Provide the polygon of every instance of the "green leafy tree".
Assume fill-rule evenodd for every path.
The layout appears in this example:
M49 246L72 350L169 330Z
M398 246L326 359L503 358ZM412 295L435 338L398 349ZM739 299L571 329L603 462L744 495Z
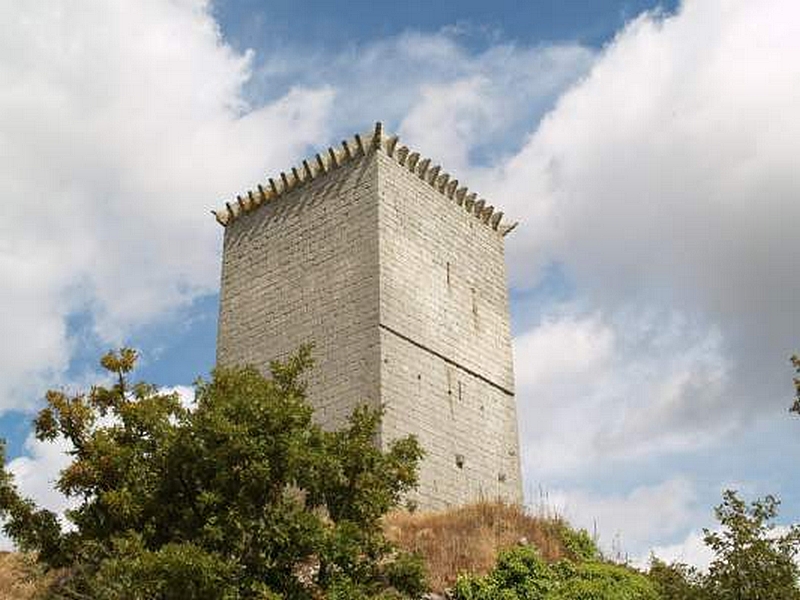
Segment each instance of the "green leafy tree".
M748 505L733 490L724 492L722 503L715 508L715 515L721 526L719 531L704 530L704 540L715 556L706 573L681 563L667 564L657 559L652 560L649 575L663 600L785 600L800 599L798 581L800 574L796 560L800 547L800 526L790 526L781 533L773 523L779 506L778 500L769 495Z
M424 588L424 574L419 562L396 551L383 537L380 518L416 485L416 467L423 453L413 436L396 440L385 453L374 444L381 412L363 407L355 411L342 431L328 432L314 424L302 377L311 364L310 349L305 347L287 361L271 364L272 380L251 368L218 369L196 387L196 406L190 409L174 394L164 394L148 383L130 383L129 376L136 363L136 353L128 348L102 357L101 364L114 377L112 386L95 386L86 394L69 395L60 391L47 392L47 404L34 423L39 440L66 439L72 461L61 473L56 488L79 503L67 516L75 527L64 531L55 515L19 496L9 472L0 473L0 513L5 519L5 530L23 550L33 550L48 567L70 566L67 582L53 594L65 598L123 599L266 598L305 599L327 597L371 598L391 592L396 597L419 596Z
M565 522L561 522L559 528L559 535L570 558L577 561L592 561L601 559L601 553L595 541L590 535L586 529L582 529L576 530L572 528Z
M703 575L695 568L685 564L677 562L669 564L653 556L648 574L656 589L661 600L704 600L708 599L703 587L704 583Z
M549 565L542 560L535 548L527 545L499 553L496 567L485 576L465 575L459 576L454 591L454 600L544 600L556 584L556 574Z
M558 584L545 600L660 600L653 584L645 575L625 565L596 561L575 563L563 561L558 565L560 574Z
M710 566L704 587L711 598L722 600L788 600L800 598L798 583L799 572L795 559L800 548L800 528L793 526L780 536L772 522L777 515L779 500L769 495L748 505L733 491L727 490L723 496L723 502L715 510L715 514L722 527L720 532L705 530L705 542L716 554Z
M459 577L453 593L454 600L659 600L655 587L645 575L625 566L601 561L595 552L589 559L563 560L551 566L542 560L535 548L528 546L522 546L501 553L494 569L485 576L464 575Z

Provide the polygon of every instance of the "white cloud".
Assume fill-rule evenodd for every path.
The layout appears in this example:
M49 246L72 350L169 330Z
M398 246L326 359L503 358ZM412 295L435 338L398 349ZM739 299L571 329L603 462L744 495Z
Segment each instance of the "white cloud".
M401 139L474 186L481 174L472 155L478 150L488 151L481 164L500 156L496 147L510 149L552 104L565 87L585 73L594 60L594 52L578 44L570 43L529 47L512 43L494 43L475 53L463 45L459 27L450 27L434 33L411 31L352 47L335 55L307 45L288 48L272 56L259 57L253 89L269 94L291 82L324 81L342 91L332 111L337 130L348 133L363 129L370 121L381 120L401 135Z
M105 3L84 9L64 3L7 4L2 8L6 30L0 41L0 154L0 269L4 314L0 326L0 409L31 406L46 385L63 378L72 350L65 320L74 313L90 314L100 339L117 344L134 326L154 320L199 295L217 289L220 232L207 210L262 178L267 171L282 168L309 145L326 136L327 116L334 93L329 87L294 88L267 106L252 108L244 101L243 87L251 75L251 54L238 54L223 42L206 2Z
M685 479L673 478L654 485L637 487L626 494L612 494L604 495L580 489L557 490L548 494L547 499L550 509L565 517L573 526L586 529L590 534L596 534L600 546L606 554L640 553L651 544L651 540L672 535L683 530L695 517L695 493L692 485Z
M458 176L469 177L468 183L479 188L486 176L470 155L474 152L515 139L520 135L514 128L528 126L528 120L537 117L564 87L587 69L594 57L592 51L577 45L546 46L530 49L498 44L479 56L460 55L456 61L446 57L453 67L450 75L420 86L418 96L402 119L399 129L401 137Z
M13 459L7 466L8 471L14 476L15 482L23 496L34 498L40 507L60 513L70 505L69 501L62 495L54 489L54 485L59 476L61 470L72 461L66 452L69 447L68 443L60 438L53 442L40 442L31 434L25 442L26 455Z
M515 363L524 470L529 485L537 485L554 478L589 472L599 464L622 460L629 461L665 452L695 449L716 441L730 426L729 420L719 415L725 409L723 392L727 371L719 346L719 336L713 331L698 330L679 315L655 314L576 315L574 308L566 307L564 314L548 317L538 326L515 340Z
M800 4L780 0L756 3L715 0L687 0L675 15L646 14L627 25L597 58L589 74L564 95L531 134L518 154L495 169L488 194L524 223L507 241L512 280L517 288L533 288L543 275L542 267L555 262L564 270L576 295L572 305L536 307L545 318L515 340L524 470L529 487L590 476L601 466L609 474L621 459L629 466L719 443L722 452L733 452L728 434L759 419L786 419L791 383L787 357L800 343L800 281L794 273L800 249L796 223L800 222L800 184L793 161L800 153L800 120L794 107L800 104ZM619 519L619 532L635 549L670 538L665 531L642 531L633 520ZM680 551L701 562L694 539L684 548L663 546L662 551ZM724 473L719 478L746 477L744 473Z
M574 316L554 317L548 318L533 330L516 338L514 346L517 384L523 388L550 383L563 377L578 376L582 373L593 372L607 363L611 356L615 340L615 332L596 315L579 318Z
M668 310L685 314L700 329L719 331L721 348L734 364L735 375L727 391L731 414L784 410L787 356L800 342L800 282L794 273L800 246L795 230L800 218L800 181L795 174L794 158L800 153L800 120L794 107L800 103L800 34L800 5L794 2L740 2L688 0L674 16L643 15L625 28L597 59L588 76L563 95L517 155L498 169L491 194L525 223L508 242L513 281L520 287L535 285L540 274L537 267L554 260L563 265L584 304L604 313Z

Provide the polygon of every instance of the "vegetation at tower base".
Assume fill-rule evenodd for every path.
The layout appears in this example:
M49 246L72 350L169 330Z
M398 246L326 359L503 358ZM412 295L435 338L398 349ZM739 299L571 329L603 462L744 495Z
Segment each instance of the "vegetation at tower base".
M800 527L774 528L779 502L771 495L748 504L728 490L715 512L721 527L704 535L715 557L706 573L683 564L653 560L648 573L605 560L586 531L575 531L559 518L530 516L521 507L487 502L436 513L416 514L394 511L404 493L413 487L422 452L413 438L401 439L383 453L373 443L381 414L362 407L355 411L345 429L328 433L313 424L301 377L311 363L308 347L286 362L273 364L271 381L250 368L219 369L210 380L198 382L196 405L187 409L176 395L160 393L154 386L128 382L137 358L131 349L105 355L101 364L114 375L115 383L72 396L56 390L47 393L47 406L34 422L39 440L66 439L74 459L56 485L80 503L68 514L75 528L65 530L56 516L20 496L8 471L0 471L0 511L5 530L27 554L0 554L0 597L21 600L40 598L119 600L124 599L396 599L421 597L426 590L426 567L417 550L436 568L460 572L448 596L454 600L798 600ZM444 561L432 551L438 544L468 554L485 543L493 536L491 567ZM795 379L795 407L800 401L800 383Z
M682 563L667 564L654 558L648 573L643 573L626 565L605 561L585 533L571 532L577 538L572 551L558 561L546 561L535 546L525 545L506 550L500 554L495 567L484 576L465 574L458 578L452 594L455 600L787 600L800 599L798 556L800 549L800 526L789 527L779 534L771 522L777 515L778 501L770 495L747 504L732 491L726 491L722 502L714 511L721 527L715 531L705 530L705 542L716 556L705 573Z
M47 393L47 406L35 419L36 438L46 441L67 440L72 461L56 482L59 490L79 503L67 516L75 527L63 529L56 516L20 496L7 470L0 477L0 510L7 532L22 550L34 551L46 568L64 567L65 575L48 591L51 598L135 599L356 598L407 598L420 596L426 586L421 561L394 548L384 537L380 520L416 482L416 467L423 453L412 436L398 440L384 453L373 442L381 414L363 407L356 410L343 430L327 433L314 424L301 377L311 364L310 348L303 348L285 363L272 363L272 380L249 368L220 369L196 387L196 406L187 409L176 394L164 394L150 384L129 382L137 354L128 348L102 357L101 365L114 377L113 386L95 386L86 394Z
M485 576L464 575L459 578L453 591L454 600L660 600L654 584L644 574L627 566L604 561L595 548L590 555L563 559L551 564L543 560L535 547L525 545L502 552L494 569Z
M578 539L594 546L592 539L584 532L576 532L560 517L542 509L534 513L519 505L500 502L483 501L440 511L393 511L384 518L385 536L400 547L425 559L429 583L433 591L442 592L454 586L460 573L485 574L494 567L500 552L518 546L521 542L535 546L545 561L554 562L566 557L577 558L582 543L572 543Z

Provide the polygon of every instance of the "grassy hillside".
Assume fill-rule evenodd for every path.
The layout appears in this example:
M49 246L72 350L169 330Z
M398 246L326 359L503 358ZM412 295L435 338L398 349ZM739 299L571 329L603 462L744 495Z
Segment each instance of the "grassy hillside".
M570 534L567 526L561 519L532 516L523 507L486 502L439 512L393 512L385 518L384 524L387 537L404 549L418 553L425 558L429 570L431 589L440 592L454 584L459 573L486 574L494 565L499 551L525 542L535 545L545 560L552 562L569 555L568 544L564 537ZM44 577L30 557L16 553L0 553L0 597L4 600L33 600L58 576L53 574Z
M569 531L567 524L559 518L539 517L529 514L523 507L498 503L485 502L439 512L395 512L385 517L385 529L388 538L406 550L419 553L425 558L429 571L432 590L439 592L453 585L459 573L485 574L494 566L499 551L524 543L535 545L544 559L552 562L569 555L565 538Z

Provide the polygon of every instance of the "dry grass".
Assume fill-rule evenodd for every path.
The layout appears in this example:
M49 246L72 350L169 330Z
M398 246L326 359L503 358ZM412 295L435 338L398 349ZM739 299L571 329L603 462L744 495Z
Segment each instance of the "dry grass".
M563 523L559 518L533 516L520 506L498 503L483 502L439 512L396 512L386 516L384 523L387 537L405 550L420 553L427 563L432 590L440 592L454 584L459 573L484 574L494 566L499 551L516 545L523 541L535 545L546 560L554 561L564 556L565 550L560 533L563 529Z
M33 600L40 597L43 592L49 587L55 575L42 576L40 569L36 566L35 561L31 556L18 553L0 552L0 597L4 600Z

